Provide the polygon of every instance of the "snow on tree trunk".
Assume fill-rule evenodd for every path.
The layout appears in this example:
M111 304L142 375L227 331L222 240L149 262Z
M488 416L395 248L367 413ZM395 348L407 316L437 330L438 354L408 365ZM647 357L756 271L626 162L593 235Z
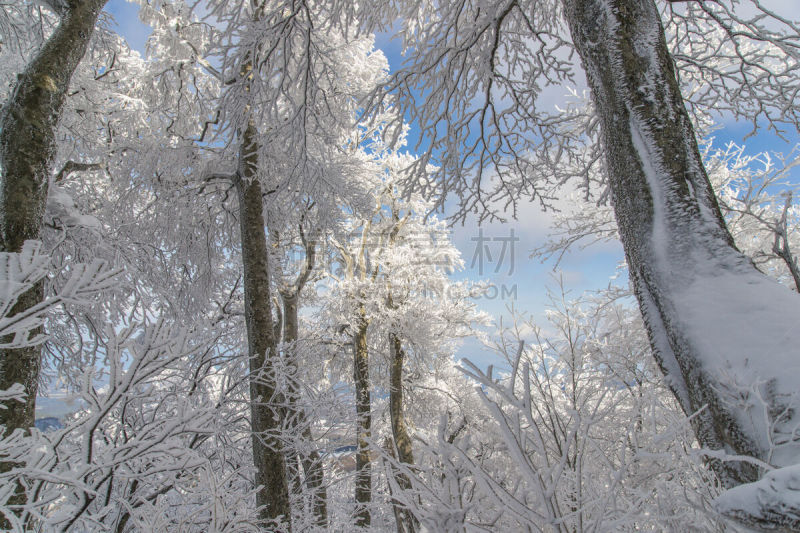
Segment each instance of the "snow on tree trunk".
M582 60L600 119L615 213L632 280L656 357L684 411L691 416L696 435L702 446L775 464L790 464L797 459L791 435L781 442L773 437L789 426L795 412L786 407L800 376L800 329L795 326L800 313L800 298L760 274L736 248L722 218L698 151L694 132L683 103L656 6L651 0L562 0L572 37ZM750 461L711 461L723 484L728 487L756 480L760 472Z
M242 136L240 158L240 170L234 178L239 202L245 303L245 315L250 365L250 391L253 458L256 470L255 485L260 486L256 498L264 520L290 519L289 496L282 445L276 434L282 428L274 404L275 389L274 376L270 359L276 356L276 345L272 319L270 277L267 253L267 242L264 228L262 188L256 176L258 157L257 131L251 119Z
M724 492L715 502L716 509L723 514L737 519L761 531L780 532L795 532L800 530L800 464L769 471L757 482L741 485Z

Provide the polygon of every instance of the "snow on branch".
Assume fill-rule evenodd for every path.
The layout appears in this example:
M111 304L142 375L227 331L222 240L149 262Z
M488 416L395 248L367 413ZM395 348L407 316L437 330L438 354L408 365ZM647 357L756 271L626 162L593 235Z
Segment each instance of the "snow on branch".
M118 270L106 268L104 261L95 260L90 263L74 265L65 284L57 294L47 298L38 304L21 312L12 314L14 305L23 294L32 288L46 276L50 260L50 256L41 252L41 241L26 241L21 252L17 253L0 252L0 340L0 349L19 348L36 345L45 341L47 337L39 331L49 310L62 303L77 304L85 304L97 293L112 287Z

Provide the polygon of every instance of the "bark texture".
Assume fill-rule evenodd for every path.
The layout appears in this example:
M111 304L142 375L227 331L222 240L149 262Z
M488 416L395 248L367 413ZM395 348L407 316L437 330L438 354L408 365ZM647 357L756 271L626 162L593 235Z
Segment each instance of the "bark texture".
M702 354L682 330L671 294L676 288L692 282L702 265L715 264L721 269L740 272L749 271L754 267L738 252L726 228L702 162L689 116L686 112L664 36L658 10L652 0L562 0L572 37L582 60L600 119L613 203L631 277L646 324L654 354L687 415L700 411L692 420L695 433L702 446L733 453L764 458L752 435L737 422L733 409L720 398L714 386L719 376L711 375L702 367ZM717 462L713 465L725 487L755 480L759 472L747 463Z
M264 228L262 189L256 175L258 163L256 129L251 120L243 133L240 154L240 169L235 179L239 208L241 234L246 324L250 367L251 416L253 457L256 470L255 484L261 487L257 493L257 503L262 509L261 518L265 520L290 520L289 493L282 445L277 435L282 426L275 400L275 379L270 359L276 356L276 340L274 334L271 301L270 275L267 253L267 240Z
M406 355L399 337L392 333L389 337L391 352L390 387L390 416L394 445L399 462L409 466L414 466L414 459L411 439L403 409L403 393L402 378ZM414 533L418 528L414 517L407 508L397 502L393 502L398 533ZM409 478L401 472L395 471L394 476L399 488L403 491L407 491L412 487Z
M758 506L757 511L748 509L732 511L725 515L747 525L755 531L771 533L795 533L800 530L800 510L797 506L789 507L781 504L784 502L766 501Z
M368 442L371 436L371 404L369 370L369 357L367 341L368 322L366 318L363 303L359 308L359 318L353 338L354 360L354 376L356 403L357 427L356 476L355 484L356 514L356 525L363 527L369 526L371 520L369 506L371 499L371 461Z

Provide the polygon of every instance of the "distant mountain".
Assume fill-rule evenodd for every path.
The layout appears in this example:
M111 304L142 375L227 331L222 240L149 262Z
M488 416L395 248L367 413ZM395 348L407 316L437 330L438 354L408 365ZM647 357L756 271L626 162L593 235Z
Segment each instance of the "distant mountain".
M45 432L57 430L63 428L63 425L59 419L55 417L46 417L44 418L40 418L35 420L35 427L41 431Z

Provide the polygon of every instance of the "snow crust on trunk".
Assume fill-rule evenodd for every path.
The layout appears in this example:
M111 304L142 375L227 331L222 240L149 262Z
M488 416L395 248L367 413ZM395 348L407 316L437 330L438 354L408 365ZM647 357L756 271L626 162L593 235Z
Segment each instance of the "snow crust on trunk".
M644 134L634 112L630 112L630 119L631 140L642 164L643 171L653 197L653 217L652 242L655 256L658 263L662 265L667 261L666 250L668 239L664 192L662 185L664 179L659 173L652 154L657 153L654 148L646 143ZM659 319L659 324L652 324L651 331L652 341L657 350L662 354L662 363L669 383L683 405L690 405L689 393L678 362L666 335L666 327L660 319L660 315L653 297L644 283L641 292L643 305L649 309L647 315L651 323Z
M800 462L800 444L796 441L798 383L797 378L800 374L800 298L785 287L757 272L745 273L725 271L708 264L709 270L684 287L677 287L673 297L686 334L698 348L702 358L700 362L708 373L719 377L719 391L725 400L734 405L740 423L753 429L751 434L762 439L758 444L761 449L770 451L770 456L762 458L775 466L787 466Z
M741 485L723 492L715 501L715 509L722 514L740 520L763 531L796 531L800 523L800 464L769 471L757 482Z
M673 325L695 349L696 362L714 382L713 386L736 420L765 455L757 458L779 468L800 463L800 443L796 434L800 417L797 412L798 380L800 373L800 296L759 272L737 251L714 240L705 238L705 226L713 225L713 219L700 200L700 217L693 224L681 225L684 214L679 208L665 209L665 205L681 205L670 201L669 177L663 167L664 156L647 137L647 130L632 111L631 126L632 140L653 196L654 209L651 242L655 261L654 272L662 281L663 294L673 309ZM677 363L664 342L660 346L670 380L680 397L688 393Z

